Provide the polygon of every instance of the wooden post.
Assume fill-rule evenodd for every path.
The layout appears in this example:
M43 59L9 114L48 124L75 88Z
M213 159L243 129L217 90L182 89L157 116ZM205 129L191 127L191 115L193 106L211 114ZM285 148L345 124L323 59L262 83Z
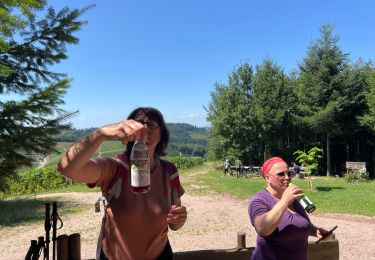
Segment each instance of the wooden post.
M237 250L245 249L246 247L246 233L244 232L238 232L237 235Z
M69 246L68 243L68 235L64 234L63 235L59 235L56 239L57 248L56 257L57 260L66 260L70 259L68 257L69 252L68 251Z
M75 233L70 235L69 236L69 259L72 260L81 260L81 248L80 239L80 235L79 233Z

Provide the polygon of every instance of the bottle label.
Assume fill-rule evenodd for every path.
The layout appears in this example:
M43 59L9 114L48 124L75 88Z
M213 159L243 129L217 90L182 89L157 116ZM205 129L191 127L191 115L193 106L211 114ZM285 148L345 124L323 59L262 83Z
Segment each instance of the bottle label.
M309 198L305 196L304 198L309 205L313 204L313 202L309 200Z
M298 201L300 201L300 203L304 209L308 206L308 205L304 199L306 198L302 198Z
M147 163L143 164L132 164L131 169L131 186L136 187L145 187L150 185L150 170Z

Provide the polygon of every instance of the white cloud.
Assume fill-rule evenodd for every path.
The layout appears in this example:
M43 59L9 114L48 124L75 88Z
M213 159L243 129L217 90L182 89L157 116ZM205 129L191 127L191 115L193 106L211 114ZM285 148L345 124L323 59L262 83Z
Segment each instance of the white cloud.
M191 113L193 114L182 115L178 117L182 119L187 118L195 118L201 116L197 113Z

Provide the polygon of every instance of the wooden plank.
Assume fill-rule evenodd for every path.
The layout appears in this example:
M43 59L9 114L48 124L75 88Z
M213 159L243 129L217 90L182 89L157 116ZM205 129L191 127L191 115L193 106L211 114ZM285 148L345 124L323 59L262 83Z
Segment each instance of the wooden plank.
M364 162L355 162L347 161L346 164L346 169L349 170L355 170L366 169L366 163Z

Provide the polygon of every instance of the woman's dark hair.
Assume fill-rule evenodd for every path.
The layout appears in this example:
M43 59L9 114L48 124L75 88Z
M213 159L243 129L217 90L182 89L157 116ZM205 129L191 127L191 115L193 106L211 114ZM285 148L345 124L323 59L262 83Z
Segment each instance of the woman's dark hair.
M148 120L157 122L159 126L160 132L160 140L155 149L154 157L165 156L166 154L165 152L168 145L169 139L169 131L166 126L166 124L164 120L164 118L160 111L154 108L150 107L139 107L132 111L129 115L127 119L131 119L135 120L140 117L144 115L148 118ZM129 142L127 145L125 153L126 152L129 156L134 143L134 142Z

